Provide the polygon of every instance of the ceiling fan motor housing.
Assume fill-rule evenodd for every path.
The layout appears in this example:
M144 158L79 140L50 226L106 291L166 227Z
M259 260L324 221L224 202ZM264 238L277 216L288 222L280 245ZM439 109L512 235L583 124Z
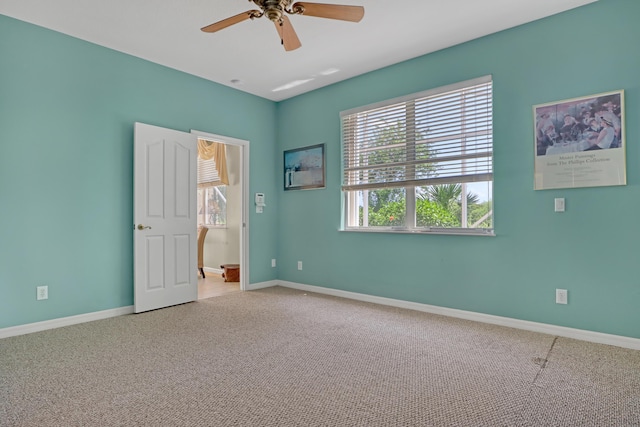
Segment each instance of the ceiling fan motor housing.
M271 21L278 22L281 20L284 13L289 5L291 4L292 0L253 0L262 10L263 8L264 13Z

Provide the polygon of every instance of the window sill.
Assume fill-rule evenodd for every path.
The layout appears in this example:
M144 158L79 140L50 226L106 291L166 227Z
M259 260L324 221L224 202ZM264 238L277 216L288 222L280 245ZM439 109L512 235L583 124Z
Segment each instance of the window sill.
M394 228L344 228L337 231L344 232L369 233L405 234L441 235L472 236L481 236L496 237L494 230L470 229L442 229L444 228L420 229Z

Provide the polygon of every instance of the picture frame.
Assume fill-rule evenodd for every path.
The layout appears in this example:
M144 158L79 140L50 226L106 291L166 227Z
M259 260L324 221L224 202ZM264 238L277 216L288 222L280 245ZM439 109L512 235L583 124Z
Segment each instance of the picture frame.
M534 130L534 190L626 185L626 141L624 103L624 91L620 90L533 106Z
M325 188L325 144L317 144L313 145L284 151L283 159L284 186L284 191L299 190L318 189Z

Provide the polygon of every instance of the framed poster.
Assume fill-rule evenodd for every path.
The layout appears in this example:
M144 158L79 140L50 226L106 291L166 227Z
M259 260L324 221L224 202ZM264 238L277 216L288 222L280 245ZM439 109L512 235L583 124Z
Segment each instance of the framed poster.
M284 151L284 190L297 190L325 188L325 143L311 146Z
M535 127L534 144L534 186L535 190L603 186L626 185L626 148L624 118L624 91L617 91L533 106Z

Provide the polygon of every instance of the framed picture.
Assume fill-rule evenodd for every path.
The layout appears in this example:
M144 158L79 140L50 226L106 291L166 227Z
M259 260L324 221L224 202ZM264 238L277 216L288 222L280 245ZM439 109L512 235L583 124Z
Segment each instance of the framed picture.
M325 143L311 146L284 151L284 190L299 190L325 188Z
M626 185L626 143L625 136L624 91L616 91L533 106L535 128L534 133L534 157L535 161L534 184L535 190L622 185Z

